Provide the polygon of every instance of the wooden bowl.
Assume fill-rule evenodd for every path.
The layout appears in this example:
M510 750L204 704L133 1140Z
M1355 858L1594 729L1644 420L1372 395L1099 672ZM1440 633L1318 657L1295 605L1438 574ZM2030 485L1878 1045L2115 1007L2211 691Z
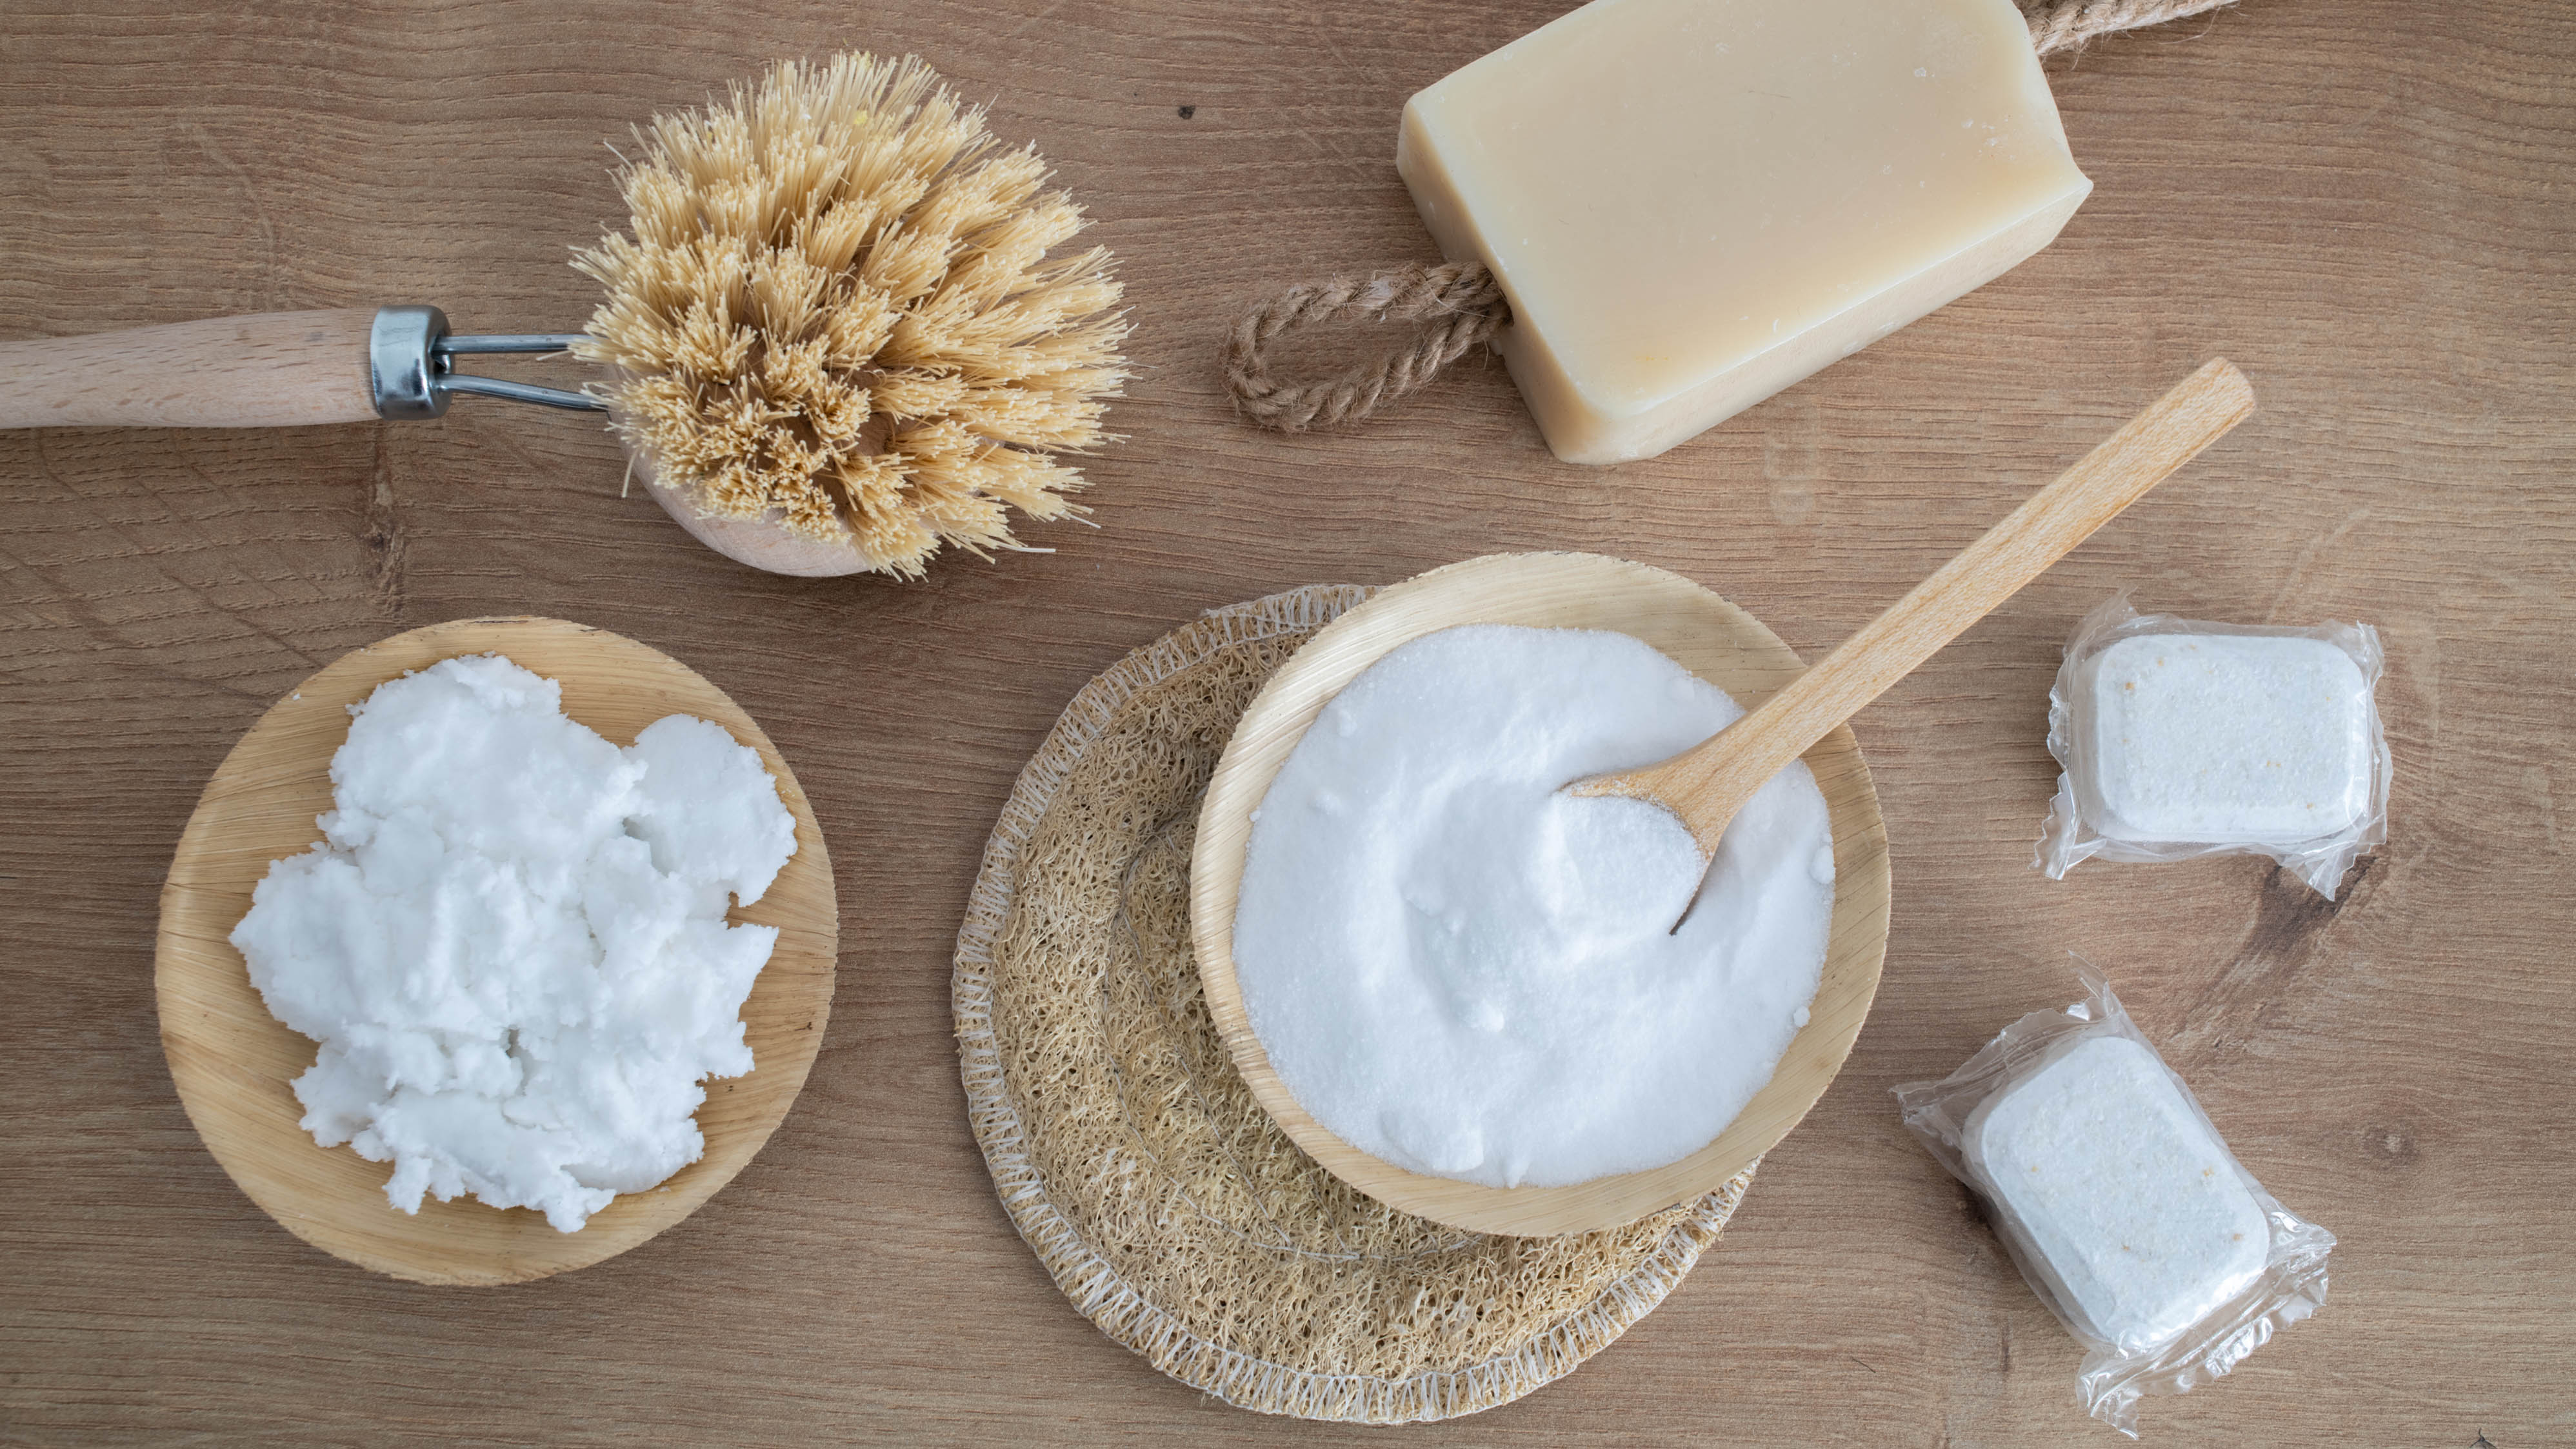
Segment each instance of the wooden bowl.
M594 1263L638 1245L693 1212L750 1161L796 1099L822 1038L834 986L838 918L829 860L809 803L769 738L728 696L691 670L651 648L608 631L546 618L460 619L409 632L341 657L273 706L220 764L184 830L162 894L155 987L167 1063L193 1126L236 1183L280 1224L313 1245L375 1271L420 1283L486 1285L523 1281ZM561 684L565 713L622 745L649 723L675 711L714 721L760 754L796 824L796 851L761 902L728 918L777 926L782 934L742 1011L756 1067L744 1077L711 1081L696 1117L706 1140L705 1155L651 1191L620 1195L576 1233L558 1233L533 1209L497 1210L474 1199L425 1200L416 1217L392 1208L382 1188L393 1166L364 1160L348 1147L322 1149L304 1129L290 1083L314 1062L316 1044L271 1017L228 938L273 860L304 852L321 837L314 818L331 807L329 760L348 734L348 707L386 681L449 657L495 651Z
M1246 1015L1231 954L1235 910L1253 813L1309 724L1338 691L1383 654L1418 636L1469 622L1612 630L1646 641L1750 709L1805 668L1794 652L1752 616L1684 577L1635 563L1578 553L1481 556L1389 588L1320 631L1273 676L1240 721L1218 765L1202 806L1192 862L1192 933L1213 1021L1252 1092L1293 1140L1342 1180L1390 1207L1467 1230L1535 1236L1613 1228L1716 1188L1775 1146L1818 1100L1848 1055L1875 995L1887 937L1891 886L1884 825L1868 771L1849 729L1840 727L1805 755L1830 808L1837 875L1827 954L1808 1024L1796 1034L1771 1079L1716 1138L1696 1153L1661 1167L1564 1186L1500 1188L1412 1173L1351 1147L1308 1116L1274 1071Z

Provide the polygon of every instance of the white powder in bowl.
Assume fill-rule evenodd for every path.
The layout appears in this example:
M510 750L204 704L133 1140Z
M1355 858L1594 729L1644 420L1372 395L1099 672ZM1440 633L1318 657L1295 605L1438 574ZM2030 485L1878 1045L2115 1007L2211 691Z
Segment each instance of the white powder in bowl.
M1770 1078L1819 985L1835 876L1828 808L1809 770L1797 763L1762 789L1731 825L1705 878L1691 837L1669 812L1638 801L1559 794L1571 780L1666 759L1742 715L1729 697L1637 639L1609 632L1470 625L1427 635L1389 652L1341 691L1305 734L1256 810L1231 946L1252 1028L1291 1094L1320 1124L1356 1149L1415 1171L1496 1186L1569 1184L1674 1162L1711 1142ZM1673 933L1696 887L1699 904Z
M272 1015L320 1044L315 1064L293 1084L316 1142L395 1164L385 1192L397 1208L417 1213L423 1194L541 1210L557 1230L574 1232L618 1193L649 1189L702 1154L700 1080L752 1070L739 1012L776 941L775 928L725 923L728 896L755 903L794 851L794 824L757 754L708 721L669 715L622 750L560 712L560 687L495 654L452 659L378 687L360 706L331 766L335 809L318 820L327 838L308 853L273 863L232 937Z

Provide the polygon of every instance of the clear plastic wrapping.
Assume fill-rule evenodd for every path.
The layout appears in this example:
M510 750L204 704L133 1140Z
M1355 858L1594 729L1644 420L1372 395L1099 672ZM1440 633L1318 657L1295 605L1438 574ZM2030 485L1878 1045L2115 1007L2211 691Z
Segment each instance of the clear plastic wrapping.
M2332 623L2306 628L2230 625L2135 613L2123 592L2085 616L2072 635L2050 696L2048 747L2062 771L2034 863L2054 879L2088 857L2145 863L2227 853L2267 854L2330 899L2353 860L2385 839L2391 762L2375 699L2383 658L2377 632L2365 623Z
M2099 972L2078 959L2086 999L2015 1021L1948 1078L1895 1088L1905 1125L1946 1168L1988 1202L1997 1233L2032 1289L2088 1350L2079 1373L2079 1394L2088 1412L2135 1438L2137 1401L2148 1393L2184 1393L2202 1380L2224 1376L2279 1328L2306 1318L2324 1303L2331 1233L2290 1213L2239 1165L2188 1089L2138 1031Z

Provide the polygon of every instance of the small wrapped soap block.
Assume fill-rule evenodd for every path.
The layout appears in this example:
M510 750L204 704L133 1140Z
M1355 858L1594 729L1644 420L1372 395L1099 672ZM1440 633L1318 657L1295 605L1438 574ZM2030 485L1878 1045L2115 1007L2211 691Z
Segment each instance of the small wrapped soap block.
M1961 1158L2034 1251L2031 1259L2079 1329L2098 1339L2125 1346L2158 1344L2184 1330L2240 1292L2261 1271L2270 1235L2263 1212L2226 1148L2198 1115L2152 1049L2118 1035L2074 1035L1976 1107L1962 1127Z
M2055 878L2088 856L2152 862L2227 851L2269 854L2330 898L2353 859L2384 838L2390 761L2374 698L2381 651L2368 625L2332 624L2308 629L2233 626L2134 614L2123 595L2087 616L2070 641L2051 701L2049 747L2064 769L2036 863Z
M2310 1316L2324 1301L2332 1234L2289 1213L2242 1168L2182 1082L2138 1031L2098 972L2082 967L2087 997L2061 1011L2033 1013L2012 1024L1950 1077L1895 1089L1906 1125L1949 1170L1989 1201L1996 1231L2041 1299L2089 1349L2078 1382L2089 1411L2133 1435L2139 1396L2188 1391L2201 1378L2223 1376L2279 1327Z
M2073 728L2093 767L2080 782L2104 832L2141 843L2299 841L2346 832L2367 812L2372 779L2372 690L2353 658L2330 642L2310 636L2163 632L2122 637L2079 666Z
M2092 186L2074 162L2020 10L2000 0L1595 0L1418 92L1404 109L1396 162L1428 227L1449 259L1484 263L1507 293L1513 318L1498 344L1552 451L1572 463L1607 463L1654 456L1999 275L2052 241Z

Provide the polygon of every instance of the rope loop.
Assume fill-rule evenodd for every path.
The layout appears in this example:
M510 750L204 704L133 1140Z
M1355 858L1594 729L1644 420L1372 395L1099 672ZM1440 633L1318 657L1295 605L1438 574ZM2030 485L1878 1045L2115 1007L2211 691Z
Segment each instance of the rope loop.
M1238 410L1256 424L1288 433L1353 423L1423 386L1458 357L1493 338L1509 320L1509 306L1498 283L1480 263L1401 267L1360 280L1345 279L1293 287L1244 314L1235 324L1227 345L1226 376ZM1265 351L1280 336L1301 328L1343 320L1419 323L1408 343L1335 375L1308 381L1274 379Z
M2158 24L2219 8L2235 0L2023 0L2022 7L2037 53L2043 55L2074 48L2098 36Z

